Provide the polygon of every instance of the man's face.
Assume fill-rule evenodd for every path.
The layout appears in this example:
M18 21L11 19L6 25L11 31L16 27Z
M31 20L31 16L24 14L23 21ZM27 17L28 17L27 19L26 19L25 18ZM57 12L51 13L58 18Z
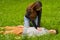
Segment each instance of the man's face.
M39 5L38 5L34 8L36 8L36 11L40 11L41 8L43 8Z
M41 9L41 7L40 7L36 9L36 11L40 11Z

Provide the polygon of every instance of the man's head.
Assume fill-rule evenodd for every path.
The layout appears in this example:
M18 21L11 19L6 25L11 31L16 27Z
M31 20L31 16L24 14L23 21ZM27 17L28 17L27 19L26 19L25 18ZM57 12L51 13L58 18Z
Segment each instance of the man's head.
M36 11L40 11L42 8L42 3L39 1L35 2L36 6L34 7Z

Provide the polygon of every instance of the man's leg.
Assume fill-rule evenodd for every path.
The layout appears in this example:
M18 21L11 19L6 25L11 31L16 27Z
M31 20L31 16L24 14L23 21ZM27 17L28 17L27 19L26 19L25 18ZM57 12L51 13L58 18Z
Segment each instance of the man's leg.
M38 15L35 20L36 25L38 25Z
M30 20L24 16L24 27L29 27L30 25Z

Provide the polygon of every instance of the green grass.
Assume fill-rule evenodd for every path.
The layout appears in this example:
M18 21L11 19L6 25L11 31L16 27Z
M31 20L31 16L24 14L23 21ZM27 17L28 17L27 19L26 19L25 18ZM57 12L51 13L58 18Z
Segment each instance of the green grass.
M43 8L41 22L41 26L42 26L48 29L57 29L59 33L56 35L47 35L36 37L29 37L31 38L27 37L23 36L25 37L13 35L12 34L4 35L0 34L0 40L58 40L60 39L59 36L60 38L60 0L41 0L42 4L43 4ZM11 26L15 25L13 26L18 25L23 25L24 23L24 14L26 13L26 9L28 5L29 4L35 1L36 0L0 0L0 26L3 26L1 27L6 26ZM16 38L17 36L17 39Z

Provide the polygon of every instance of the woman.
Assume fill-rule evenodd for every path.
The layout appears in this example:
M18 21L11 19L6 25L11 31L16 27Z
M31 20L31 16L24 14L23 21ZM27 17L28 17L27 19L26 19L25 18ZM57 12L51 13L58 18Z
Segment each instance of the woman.
M29 27L27 28L22 25L17 25L19 26L12 26L0 27L5 29L3 30L5 31L0 31L0 33L4 34L8 34L13 33L11 34L22 35L20 34L24 35L27 34L29 36L36 36L34 35L38 36L46 34L56 34L58 32L55 30L50 30L40 27L40 31L37 30L33 27ZM27 30L26 31L26 29L27 29Z
M26 14L24 17L24 27L30 27L30 21L31 21L33 25L36 29L40 29L38 28L42 25L40 25L41 16L42 12L41 14L42 10L42 3L39 1L36 2L31 5L27 7Z

